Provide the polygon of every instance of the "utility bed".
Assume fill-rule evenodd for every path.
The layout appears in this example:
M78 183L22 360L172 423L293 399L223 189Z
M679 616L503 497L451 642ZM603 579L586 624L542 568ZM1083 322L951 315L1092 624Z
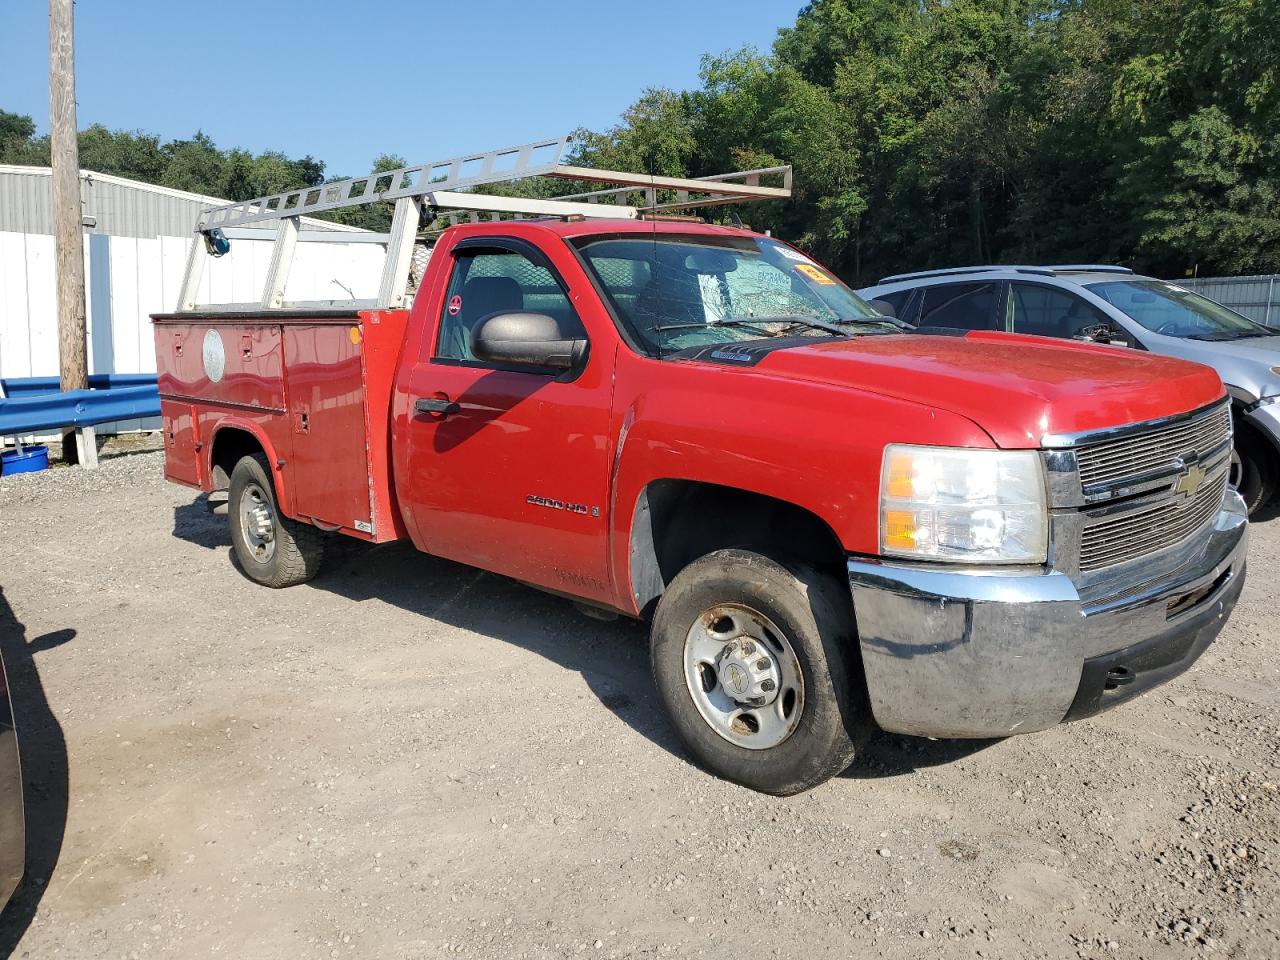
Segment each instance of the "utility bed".
M409 312L401 310L278 310L261 319L240 313L164 314L154 317L159 388L166 448L166 478L207 491L226 488L227 476L217 476L231 451L218 452L218 431L232 425L269 441L262 448L276 451L273 473L289 481L276 486L286 494L281 509L320 528L379 543L405 535L390 476L390 390ZM208 443L216 449L202 456Z

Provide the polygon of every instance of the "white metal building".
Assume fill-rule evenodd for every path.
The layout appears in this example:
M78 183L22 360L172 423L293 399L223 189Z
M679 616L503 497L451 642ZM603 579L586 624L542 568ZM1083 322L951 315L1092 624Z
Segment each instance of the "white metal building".
M156 370L150 313L174 311L199 211L227 201L89 171L81 171L85 247L89 373L150 373ZM0 377L53 376L59 372L58 362L51 173L49 168L0 165ZM299 245L307 254L295 266L290 282L300 299L341 300L376 289L386 250L372 239L367 232L321 220L304 218L305 229L352 232L352 242ZM232 254L212 263L202 282L202 302L230 302L259 296L273 245L265 240L236 239Z

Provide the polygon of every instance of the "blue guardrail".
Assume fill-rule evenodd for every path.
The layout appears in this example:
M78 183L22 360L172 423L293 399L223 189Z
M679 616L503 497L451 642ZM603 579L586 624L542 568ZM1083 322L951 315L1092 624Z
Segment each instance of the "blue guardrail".
M149 383L130 385L110 384L98 389L57 392L57 378L23 378L28 383L34 379L53 382L53 391L34 393L21 388L0 401L0 436L22 435L50 429L88 426L111 422L159 416L160 412L158 388L153 374ZM3 384L8 394L12 380L4 380ZM120 375L104 375L118 381Z
M44 377L0 378L0 393L4 393L0 399L52 394L59 392L59 378L55 376ZM120 387L153 386L157 385L157 376L153 374L95 374L88 377L89 389L96 390L114 389Z

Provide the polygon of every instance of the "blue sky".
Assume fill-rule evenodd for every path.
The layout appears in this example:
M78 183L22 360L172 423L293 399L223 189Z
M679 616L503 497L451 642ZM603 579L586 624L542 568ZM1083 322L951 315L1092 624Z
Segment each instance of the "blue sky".
M382 151L402 154L414 163L566 133L576 127L608 128L646 86L688 87L696 83L700 56L750 45L767 51L779 27L792 24L803 0L649 0L621 5L602 0L481 0L413 3L406 0L341 4L328 0L191 3L187 0L90 0L76 5L78 124L142 130L170 139L203 129L221 146L312 155L326 162L327 175L364 173ZM40 0L14 0L6 5L0 43L0 109L30 114L44 133L48 125L48 5Z

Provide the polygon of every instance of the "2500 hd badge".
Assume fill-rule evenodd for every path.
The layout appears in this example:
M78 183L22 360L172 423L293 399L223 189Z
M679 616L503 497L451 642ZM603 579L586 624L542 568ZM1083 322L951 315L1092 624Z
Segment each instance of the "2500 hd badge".
M599 508L536 495L530 494L525 498L528 504L567 512L595 517L599 517Z

